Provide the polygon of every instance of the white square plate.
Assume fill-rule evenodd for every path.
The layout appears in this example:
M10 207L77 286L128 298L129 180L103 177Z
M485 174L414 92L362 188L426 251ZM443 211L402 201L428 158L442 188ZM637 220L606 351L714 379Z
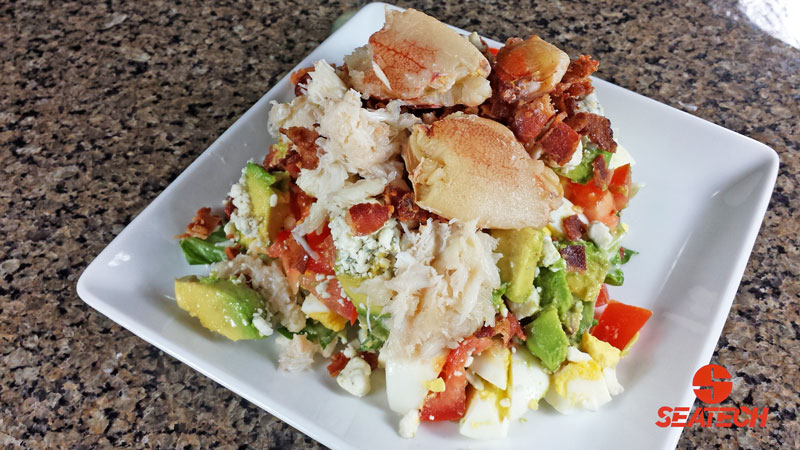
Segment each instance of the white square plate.
M154 200L88 267L78 282L78 294L89 305L147 341L319 441L334 448L371 448L379 445L384 449L419 448L528 448L532 442L544 448L671 448L676 445L681 429L656 427L657 409L662 405L689 406L693 400L691 377L696 369L709 361L733 299L760 226L777 175L778 159L770 147L599 79L594 80L596 91L622 142L637 159L633 180L646 183L623 218L631 227L624 244L641 252L626 268L626 285L611 290L612 297L653 310L653 314L632 354L620 363L619 378L626 390L600 412L561 416L548 407L528 413L526 423L513 423L507 440L490 442L472 441L460 436L454 423L423 424L414 440L404 440L396 434L398 418L389 410L378 375L372 378L378 389L365 399L354 398L339 388L319 363L316 371L288 376L276 370L276 353L273 340L235 343L209 333L173 302L173 278L192 273L206 273L205 267L188 267L173 236L181 231L200 206L219 205L249 158L263 159L272 141L266 127L270 100L287 101L294 95L287 76L282 79ZM368 4L297 65L302 68L321 58L336 64L383 25L385 4Z

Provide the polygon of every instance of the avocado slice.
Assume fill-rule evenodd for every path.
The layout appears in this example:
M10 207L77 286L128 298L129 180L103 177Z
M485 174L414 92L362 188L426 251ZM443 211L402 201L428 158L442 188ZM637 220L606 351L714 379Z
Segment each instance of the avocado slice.
M592 302L596 299L609 268L609 264L607 256L592 242L571 242L566 245L583 245L585 248L587 270L583 273L566 271L566 280L570 291L576 297L583 300Z
M534 283L536 287L541 288L540 306L545 307L552 304L556 309L561 320L566 323L568 313L573 306L575 301L571 292L568 286L566 270L562 269L556 271L546 268L542 268Z
M248 161L245 171L245 187L250 199L252 215L259 221L258 235L263 243L273 242L282 226L282 219L289 213L289 194L283 190L279 189L279 182L285 179L285 173L271 174L257 164Z
M199 278L195 276L186 276L175 280L174 286L176 299L179 307L187 311L192 317L197 317L205 328L221 334L234 341L244 339L259 339L264 337L253 324L253 315L260 315L262 311L266 310L265 301L256 291L244 285L228 280L213 278Z
M526 345L529 351L541 360L543 365L551 372L555 372L566 358L569 343L558 316L558 312L554 306L550 306L540 313L532 322L525 326L524 330L526 335Z
M541 229L529 228L525 228L517 230L492 230L490 234L498 240L497 252L502 254L502 258L497 263L500 273L501 281L508 284L505 295L511 302L522 303L527 300L533 288L533 284L537 263L541 256L544 233Z

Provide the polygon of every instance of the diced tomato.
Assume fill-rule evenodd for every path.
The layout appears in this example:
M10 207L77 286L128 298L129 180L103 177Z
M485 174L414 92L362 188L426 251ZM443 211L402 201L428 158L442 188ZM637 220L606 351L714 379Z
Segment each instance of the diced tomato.
M611 191L613 196L615 207L617 210L621 210L627 207L631 193L631 174L630 165L626 164L615 169L609 185L609 191Z
M489 52L493 55L497 55L499 49L497 48L489 47Z
M319 299L332 311L349 320L350 324L354 324L358 317L357 309L343 291L338 280L334 278L328 280L327 288L326 292L328 296L322 295Z
M590 182L584 185L567 180L565 187L565 197L574 204L581 207L585 216L591 221L599 221L603 223L613 230L617 226L619 219L611 191L601 191L594 183Z
M306 241L311 249L317 254L318 259L311 258L308 263L308 270L317 274L330 275L334 275L334 268L336 257L336 251L331 233L326 223L321 233L314 232L310 233L305 236Z
M474 353L479 353L490 346L492 342L491 337L479 337L471 336L464 339L456 349L451 350L444 365L440 375L443 379L445 384L445 391L437 393L429 393L423 405L420 415L421 421L438 421L457 420L464 416L466 409L466 393L467 381L465 373L465 364L470 355Z
M605 306L608 302L609 298L608 289L606 284L602 284L601 289L597 297L595 304L595 308L599 308Z
M423 405L421 416L421 421L443 421L460 419L466 413L466 394L467 382L465 374L465 368L466 362L471 354L479 354L494 343L492 337L501 336L503 344L508 346L514 336L525 341L525 335L518 321L510 312L506 317L497 316L495 327L484 327L471 336L464 339L456 349L451 350L439 376L445 381L445 391L438 393L429 393Z
M598 323L590 333L597 338L608 343L621 350L625 347L651 316L652 312L644 308L628 305L614 300L610 300L600 317Z

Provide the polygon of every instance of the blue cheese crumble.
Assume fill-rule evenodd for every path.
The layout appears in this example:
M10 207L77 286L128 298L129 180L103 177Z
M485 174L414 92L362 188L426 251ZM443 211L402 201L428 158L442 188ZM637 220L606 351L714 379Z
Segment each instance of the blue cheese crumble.
M337 270L357 277L366 278L383 272L391 266L393 258L399 251L400 233L395 219L391 218L378 230L366 236L358 236L354 234L342 215L332 218L329 225L337 253L337 259L336 264Z

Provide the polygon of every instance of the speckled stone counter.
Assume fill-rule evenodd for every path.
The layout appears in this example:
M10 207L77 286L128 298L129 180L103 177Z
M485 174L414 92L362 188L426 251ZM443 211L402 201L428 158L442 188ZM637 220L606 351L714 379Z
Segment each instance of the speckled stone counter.
M335 18L358 4L307 1L199 2L160 1L54 2L0 0L0 239L0 447L89 448L112 446L159 448L315 447L319 444L136 337L85 305L75 293L75 281L94 256L195 158L300 59L326 37ZM464 1L451 5L440 2L409 3L449 23L499 38L538 33L573 55L589 52L602 62L598 76L758 140L780 153L780 173L767 216L713 358L735 374L731 404L750 404L770 407L768 428L695 428L684 431L679 447L800 448L800 420L797 416L800 387L800 286L798 173L800 166L800 51L755 28L734 1L674 2L636 0L632 2L598 1L588 5L557 1L524 8L507 3Z

